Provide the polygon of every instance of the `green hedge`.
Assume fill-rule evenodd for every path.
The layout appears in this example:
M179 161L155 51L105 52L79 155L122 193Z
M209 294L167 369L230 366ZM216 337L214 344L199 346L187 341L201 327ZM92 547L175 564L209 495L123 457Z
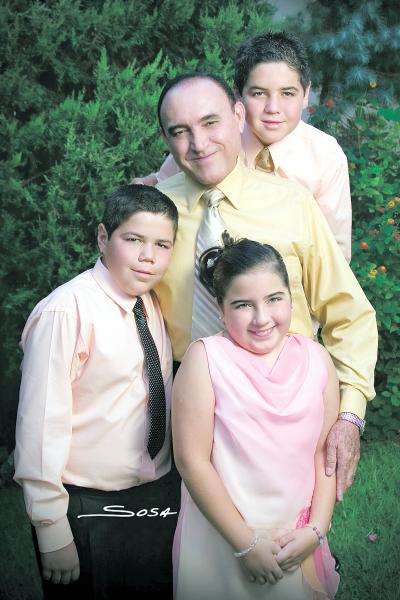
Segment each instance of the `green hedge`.
M151 171L159 165L166 153L155 119L155 110L159 92L166 79L185 69L193 68L212 69L231 79L234 50L244 38L271 27L272 10L268 4L239 2L193 0L183 3L177 0L158 2L110 0L84 3L64 0L55 2L5 1L0 9L0 47L4 77L0 78L0 92L4 100L0 123L1 254L0 341L2 354L1 373L3 400L0 406L1 421L0 442L12 447L21 354L18 343L25 320L35 304L57 286L92 265L96 255L95 233L105 196L119 184ZM399 343L396 339L399 318L395 310L397 237L393 236L396 226L387 224L388 217L397 220L396 158L399 154L399 124L389 115L361 104L348 128L341 126L340 111L322 105L313 115L327 131L332 130L340 139L351 163L354 216L353 269L377 310L380 329L380 358L377 371L377 398L369 409L370 435L392 435L399 427L398 397L399 369L396 359ZM360 250L359 243L367 240L368 250Z
M399 308L400 286L399 276L400 224L400 191L399 168L400 144L400 109L379 108L373 96L366 93L359 97L354 97L352 111L349 113L349 104L331 99L328 103L318 107L312 107L312 123L337 136L348 158L352 196L353 220L352 268L370 301L376 310L379 335L379 347L376 374L376 388L377 396L369 406L367 416L368 422L367 437L395 437L400 431L400 367L398 357L400 353L400 319Z
M21 355L17 346L24 323L34 305L58 285L92 265L97 254L95 233L105 196L118 185L158 167L166 153L156 122L156 104L164 82L179 71L200 68L220 72L227 77L232 76L232 63L228 59L243 39L272 25L271 18L273 11L268 3L257 4L224 0L153 0L98 0L85 2L66 0L46 2L19 0L5 0L0 7L0 39L2 111L0 117L0 187L1 193L0 250L4 258L1 264L0 328L2 399L0 406L0 443L12 447Z

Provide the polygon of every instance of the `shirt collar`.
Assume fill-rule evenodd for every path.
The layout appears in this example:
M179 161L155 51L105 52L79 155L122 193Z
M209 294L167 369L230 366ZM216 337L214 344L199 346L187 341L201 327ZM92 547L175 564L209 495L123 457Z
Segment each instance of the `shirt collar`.
M288 148L293 143L293 139L299 136L304 128L305 124L301 119L295 128L295 129L281 140L277 142L268 145L274 165L275 171L278 169L287 154ZM253 133L246 123L242 136L242 143L245 151L246 159L246 164L250 165L251 168L254 168L255 159L264 146L260 141Z
M276 171L288 153L288 148L292 148L294 144L294 140L300 136L305 124L301 119L296 127L286 136L281 140L270 145L269 147Z
M247 169L240 158L238 158L235 168L218 184L211 187L215 187L223 192L228 201L238 210L242 208L244 204L242 197L241 191L245 174L245 170ZM209 188L202 185L186 174L185 175L185 191L188 208L191 213L194 210L199 202L202 195Z
M109 270L104 265L100 257L99 257L92 270L92 275L96 282L109 297L124 310L128 313L131 313L136 302L136 297L130 296L121 290L112 277Z

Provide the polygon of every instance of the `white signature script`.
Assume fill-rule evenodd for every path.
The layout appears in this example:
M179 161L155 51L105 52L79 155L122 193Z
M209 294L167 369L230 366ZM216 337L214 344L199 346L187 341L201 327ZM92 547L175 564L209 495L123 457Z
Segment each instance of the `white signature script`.
M123 505L111 505L103 507L104 513L94 514L87 514L77 515L77 518L94 517L110 517L129 518L136 517L160 517L165 518L170 515L176 515L177 512L171 511L170 507L165 508L160 512L158 506L150 509L143 508L136 512L136 513L130 510L126 510Z

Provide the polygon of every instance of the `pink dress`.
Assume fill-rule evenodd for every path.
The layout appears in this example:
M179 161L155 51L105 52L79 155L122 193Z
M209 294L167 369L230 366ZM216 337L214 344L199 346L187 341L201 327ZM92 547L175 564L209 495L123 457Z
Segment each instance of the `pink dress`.
M289 336L273 367L269 369L262 358L245 350L220 334L202 340L207 354L210 376L215 396L215 416L212 461L233 502L248 524L257 531L265 532L274 538L307 522L307 512L311 503L315 480L314 455L322 427L324 414L323 393L327 380L327 371L320 346L306 337L298 335ZM334 598L339 580L326 540L295 572L285 572L284 578L275 585L251 583L243 574L232 548L202 514L182 483L182 498L180 514L174 540L174 588L176 600L254 600L267 598L271 600L297 600Z

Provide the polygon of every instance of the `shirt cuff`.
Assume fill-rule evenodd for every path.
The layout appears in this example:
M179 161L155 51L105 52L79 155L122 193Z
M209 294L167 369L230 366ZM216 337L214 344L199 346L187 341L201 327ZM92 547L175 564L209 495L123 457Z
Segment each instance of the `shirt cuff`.
M344 387L341 391L341 396L340 407L339 412L350 412L356 415L361 419L364 419L366 411L367 402L364 396L360 391L355 388L351 387Z
M50 525L39 526L35 526L40 553L51 552L63 548L71 543L74 539L67 516L65 516Z

